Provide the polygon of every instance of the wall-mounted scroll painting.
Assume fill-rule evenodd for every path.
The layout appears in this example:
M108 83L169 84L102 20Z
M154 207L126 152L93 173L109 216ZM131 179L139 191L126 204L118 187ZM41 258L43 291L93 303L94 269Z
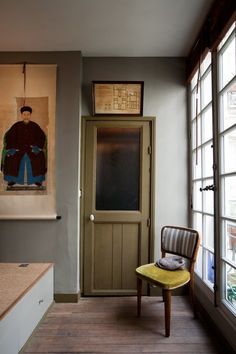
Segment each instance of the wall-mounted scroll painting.
M129 115L142 116L143 112L143 95L144 81L134 81L130 82L126 81L93 81L92 84L93 115Z
M56 95L56 65L44 65L18 64L16 65L0 65L0 144L1 162L0 185L0 218L4 219L11 218L53 218L56 216L55 197L55 117Z

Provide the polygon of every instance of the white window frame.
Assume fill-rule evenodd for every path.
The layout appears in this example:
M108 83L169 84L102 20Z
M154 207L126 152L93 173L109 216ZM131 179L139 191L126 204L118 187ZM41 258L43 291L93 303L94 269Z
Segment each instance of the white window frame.
M224 257L223 248L225 241L226 243L223 230L224 220L231 221L236 223L236 219L221 214L223 200L224 200L222 193L223 189L223 180L224 176L236 176L236 170L229 173L224 173L220 164L222 160L222 136L226 133L236 128L236 124L222 131L220 128L222 113L222 108L220 96L236 80L235 74L231 79L223 88L222 86L221 67L220 56L235 35L235 23L231 28L230 33L224 38L224 42L218 50L218 52L213 52L210 66L212 71L212 106L213 122L212 126L213 130L213 143L214 147L213 152L213 185L217 187L214 196L214 254L216 270L215 271L215 283L213 288L209 287L204 276L204 272L206 259L202 256L202 264L203 274L196 273L197 284L207 296L211 302L218 306L219 311L223 313L230 321L236 325L236 307L231 305L225 298L226 288L226 280L224 277L226 264L233 266L236 270L236 265ZM193 199L193 182L197 180L203 182L205 179L202 174L203 165L201 168L201 174L199 178L194 178L193 169L193 155L194 150L192 140L195 138L191 135L193 131L192 127L195 114L193 110L194 105L192 94L196 88L196 74L191 83L189 91L190 113L189 121L190 141L190 182L191 204L190 218L192 227L194 227L194 222L193 217L194 213L199 212L202 216L202 230L199 230L200 234L204 228L203 216L205 214L202 207L201 211L194 210L192 203ZM203 254L208 251L211 251L204 242L206 236L202 233L202 241L200 250ZM200 72L200 88L201 86L201 81L205 76L209 67L204 72L204 74ZM202 108L200 104L198 115L201 117L206 107ZM204 146L206 142L200 144L200 147Z

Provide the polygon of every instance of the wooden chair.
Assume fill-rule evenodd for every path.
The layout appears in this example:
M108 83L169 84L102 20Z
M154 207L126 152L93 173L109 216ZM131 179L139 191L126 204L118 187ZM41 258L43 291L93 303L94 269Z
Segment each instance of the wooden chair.
M137 283L137 313L139 317L141 313L142 279L154 285L162 288L163 299L165 311L165 336L170 337L171 300L171 291L175 289L183 286L189 282L190 288L190 296L194 311L196 315L194 303L194 265L196 258L199 245L199 235L197 231L192 229L174 226L164 226L161 231L161 247L162 257L166 257L166 253L174 255L178 255L187 259L185 268L176 270L166 270L155 265L155 263L146 264L141 266L136 269Z

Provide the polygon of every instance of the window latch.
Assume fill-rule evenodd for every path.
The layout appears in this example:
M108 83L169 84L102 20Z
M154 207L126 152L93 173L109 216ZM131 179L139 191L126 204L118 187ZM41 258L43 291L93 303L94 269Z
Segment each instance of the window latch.
M210 191L208 190L215 191L216 190L216 186L214 185L208 185L203 188L200 188L201 193L203 191Z

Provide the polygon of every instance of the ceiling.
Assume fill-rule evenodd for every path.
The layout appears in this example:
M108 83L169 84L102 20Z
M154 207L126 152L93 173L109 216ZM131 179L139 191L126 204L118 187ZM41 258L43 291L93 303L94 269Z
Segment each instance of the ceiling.
M0 0L0 51L81 51L83 56L105 56L172 57L187 56L213 1L214 0L37 0Z

